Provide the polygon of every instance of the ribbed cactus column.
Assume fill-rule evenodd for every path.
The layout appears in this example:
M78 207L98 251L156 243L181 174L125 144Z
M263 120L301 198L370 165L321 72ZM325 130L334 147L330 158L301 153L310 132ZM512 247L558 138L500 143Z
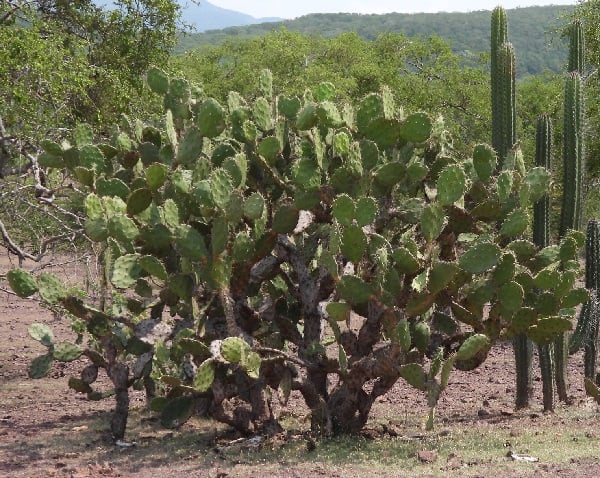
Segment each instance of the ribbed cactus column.
M516 74L515 63L515 52L511 43L507 42L500 46L499 52L500 82L500 97L501 131L502 133L497 151L503 166L507 153L513 148L516 142L516 106L515 83Z
M542 380L543 401L544 411L553 411L555 407L555 387L554 362L552 354L553 350L552 344L543 344L538 347L539 360ZM552 124L547 114L543 114L538 117L536 128L536 166L544 167L550 171L551 166L551 157L553 137ZM550 243L550 230L549 226L550 206L550 199L547 195L534 204L533 235L533 241L540 248L547 247Z
M568 66L568 72L576 71L583 75L585 63L585 48L583 26L580 20L576 18L571 25L570 36Z
M564 121L563 132L563 198L559 233L561 237L570 229L581 229L581 218L583 194L582 188L585 169L584 166L583 107L583 86L580 74L574 70L567 77L565 87ZM567 339L566 334L562 334L555 341L556 380L558 396L561 401L567 401L568 397L567 366Z
M600 224L597 220L593 219L588 222L586 234L586 287L591 291L591 297L590 301L583 305L578 320L577 327L571 338L569 346L569 353L574 353L580 349L583 344L584 350L584 371L585 377L595 381L596 367L598 332L599 327L598 306L598 292L600 288Z
M563 166L564 170L562 207L559 233L561 237L570 229L581 229L582 188L584 172L583 157L583 86L580 74L574 71L568 74L565 85L565 93L563 139Z
M498 155L498 169L513 166L505 164L507 153L512 149L516 142L516 111L515 80L516 76L515 61L515 52L512 44L508 41L506 12L502 7L498 7L492 12L491 29L491 88L492 120L492 145ZM531 362L532 358L532 344L524 334L519 334L514 339L513 343L516 368L516 408L522 408L528 406L532 388Z
M492 146L498 153L501 148L503 133L502 108L501 79L502 77L499 58L500 52L500 47L508 41L506 11L501 7L497 7L492 11L491 22L491 94L492 118ZM500 156L501 161L504 158Z

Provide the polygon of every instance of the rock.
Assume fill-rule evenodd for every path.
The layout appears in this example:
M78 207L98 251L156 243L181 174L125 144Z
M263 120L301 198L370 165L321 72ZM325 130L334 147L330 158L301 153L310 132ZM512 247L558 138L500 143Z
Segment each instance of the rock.
M417 453L417 459L422 463L432 463L436 461L438 456L437 453L438 452L426 450L422 450L418 452Z

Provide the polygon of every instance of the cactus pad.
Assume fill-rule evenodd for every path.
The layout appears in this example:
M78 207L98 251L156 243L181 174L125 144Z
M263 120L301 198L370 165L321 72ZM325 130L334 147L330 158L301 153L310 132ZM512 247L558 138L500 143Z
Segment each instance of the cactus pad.
M160 417L161 425L168 429L177 428L188 420L192 415L194 408L194 400L192 396L188 395L177 397L169 401L163 406Z
M206 392L211 386L214 380L215 368L214 360L211 357L203 362L198 368L198 371L193 383L194 389L199 392Z
M370 224L374 222L377 216L378 211L378 207L376 202L373 198L369 197L361 197L356 204L356 219L358 226L363 227Z
M332 320L337 321L344 321L350 319L351 307L348 303L338 302L330 302L326 307L327 313Z
M39 293L42 299L51 304L57 304L66 294L66 289L62 281L52 273L43 273L37 278L37 282L39 289Z
M494 267L499 261L501 254L501 250L496 244L484 242L476 245L467 250L459 259L459 264L461 268L467 272L476 274L484 272Z
M193 260L201 260L207 256L208 252L205 241L202 235L192 227L188 225L180 225L176 230L175 242L177 249L183 257Z
M281 96L278 99L278 108L281 114L283 114L286 118L291 119L295 119L301 107L301 102L297 97L289 98Z
M539 344L546 344L551 342L553 338L572 329L572 325L569 319L556 316L554 317L549 317L540 319L533 325L528 328L527 335L531 340Z
M296 121L296 127L300 130L308 130L312 128L317 124L318 120L318 109L316 103L308 103L300 110L297 116Z
M107 224L107 229L110 236L123 243L132 242L139 234L139 230L133 220L126 216L112 216Z
M403 247L399 247L393 252L392 256L395 262L397 270L404 274L412 274L418 271L421 266L418 260L414 256L407 248Z
M93 390L88 383L86 383L82 380L78 378L74 377L70 377L68 381L68 387L79 393L91 393Z
M31 337L46 346L49 347L53 346L54 342L54 338L52 330L44 324L34 323L28 328L28 332Z
M524 292L522 286L516 282L510 281L500 287L497 292L497 298L504 313L512 314L518 311L522 307L524 296Z
M372 291L371 286L358 277L351 275L345 275L340 280L337 287L338 295L351 304L360 304L368 302L372 295Z
M212 198L216 206L222 209L226 208L233 190L232 178L226 170L222 169L216 169L211 173L210 179Z
M500 234L510 238L518 236L524 233L530 225L530 218L528 212L524 209L516 209L509 214L502 224Z
M502 255L497 265L493 272L492 278L497 285L501 285L513 279L515 274L516 268L516 261L515 256L509 252Z
M481 144L476 146L473 152L473 164L478 177L485 182L489 179L496 168L497 164L497 159L496 154L492 147L486 144Z
M410 385L417 389L421 391L426 391L426 386L427 376L421 365L415 363L411 363L400 367L400 376L406 380Z
M345 194L340 194L336 199L333 204L332 214L335 219L341 224L345 226L351 225L355 216L355 204L352 198Z
M424 209L421 218L421 232L427 241L433 241L440 235L446 222L446 218L442 207L438 204L429 204Z
M441 173L437 181L438 199L442 205L451 205L462 198L466 189L466 176L462 167L455 164L453 164L446 167Z
M491 345L490 339L485 335L481 334L475 334L466 339L460 347L456 354L456 360L465 361L470 359L483 350L490 347Z
M32 360L28 368L28 376L33 379L37 379L45 377L49 372L52 366L53 360L54 360L52 354L47 354L45 355L39 356Z
M167 280L167 273L164 265L159 259L154 256L147 255L139 257L139 266L143 269L149 274L154 277L161 280Z
M221 356L227 361L231 363L239 363L244 361L250 351L250 347L248 343L244 340L238 337L227 337L221 344Z
M28 272L22 269L12 269L8 271L7 276L8 281L11 288L19 297L24 298L31 296L38 291L38 286L34 277Z
M147 73L146 78L148 85L153 92L162 95L166 94L169 89L169 78L166 73L162 70L157 68L151 68Z
M118 288L126 289L133 286L140 277L142 270L138 262L140 256L136 254L127 254L117 258L114 264L111 279L114 286Z
M292 206L281 206L277 211L274 216L273 220L272 227L275 232L279 234L287 234L292 232L296 227L298 223L299 217L299 210Z
M363 257L367 247L367 237L360 227L353 225L351 225L344 228L342 238L341 251L346 256L349 261L356 263Z
M431 335L430 328L428 324L424 322L417 322L413 328L412 335L412 339L415 346L421 353L425 353L429 345Z
M260 355L258 353L251 351L245 356L241 362L241 364L248 376L255 379L259 378L261 364L262 362Z
M280 142L278 138L273 136L269 136L261 140L257 148L258 153L263 157L264 157L268 164L272 166L275 162L278 155L281 151L282 147Z
M430 271L428 281L428 291L434 294L444 289L454 278L459 271L459 268L457 264L450 262L445 262L441 261L434 264Z
M149 207L152 201L152 193L150 189L144 188L140 188L133 191L129 197L127 201L127 213L131 215L135 215L140 213Z
M70 362L75 360L81 356L82 350L76 345L72 343L68 342L61 342L56 344L53 351L53 355L56 360L64 362Z
M431 119L428 114L420 112L409 115L402 124L400 130L400 136L406 141L413 143L421 143L426 141L429 139L433 127Z

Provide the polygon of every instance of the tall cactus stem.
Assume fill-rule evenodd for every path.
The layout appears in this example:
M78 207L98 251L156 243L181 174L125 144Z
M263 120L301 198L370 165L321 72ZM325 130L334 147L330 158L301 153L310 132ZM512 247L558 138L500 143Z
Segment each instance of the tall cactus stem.
M538 117L536 128L536 166L545 168L550 170L551 166L551 161L553 137L553 130L550 118L548 114L543 114ZM550 197L546 195L534 204L533 242L540 248L547 247L550 243Z
M576 71L582 75L584 71L585 63L585 54L584 56L585 48L584 35L582 22L578 19L575 19L571 25L570 30L569 54L568 63L568 72L572 72Z
M498 152L501 146L502 130L501 85L501 77L499 55L500 47L508 41L506 11L501 7L497 7L492 11L491 22L491 95L492 117L492 147Z
M501 97L502 136L500 146L498 153L502 162L504 161L507 154L513 147L516 142L516 111L515 80L516 76L515 59L515 52L512 44L507 42L501 46L499 54L501 77Z
M565 87L564 121L563 134L563 167L564 171L563 188L563 198L559 233L561 237L570 229L581 229L582 190L584 170L583 159L584 150L583 137L583 86L580 74L576 72L570 72L566 80Z
M498 169L504 169L507 153L512 149L516 142L516 114L515 81L516 76L515 61L515 52L512 44L508 41L506 12L502 7L498 7L492 12L491 27L491 93L492 115L492 145L498 156ZM525 334L519 334L513 341L516 371L516 408L528 407L532 389L532 375L531 371L532 347Z
M543 401L544 411L549 412L555 410L555 378L554 361L552 355L552 344L542 344L538 346L539 364L541 373ZM547 114L543 114L538 117L536 128L536 166L543 167L550 169L551 163L553 136L552 124ZM549 225L550 209L550 200L548 194L534 204L533 241L540 249L546 247L550 244L550 229Z
M532 343L525 334L518 334L513 340L513 345L515 357L516 373L516 398L515 405L517 409L529 407L529 400L533 392L532 385L532 358L533 348Z
M553 355L552 344L541 344L538 349L542 382L543 404L545 412L550 412L555 410L555 375Z
M588 222L586 233L586 286L590 292L592 298L583 306L578 319L577 326L575 331L571 337L569 345L569 353L576 353L583 345L584 351L584 373L585 377L595 381L597 352L598 330L598 292L600 284L600 224L597 220L593 219Z

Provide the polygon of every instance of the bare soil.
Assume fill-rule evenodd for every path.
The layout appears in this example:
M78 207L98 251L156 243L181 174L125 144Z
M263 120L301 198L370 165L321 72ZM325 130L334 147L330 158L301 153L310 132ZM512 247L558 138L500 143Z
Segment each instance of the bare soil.
M116 447L107 438L112 399L92 403L67 388L67 379L81 370L81 363L56 364L47 378L33 381L27 377L27 366L32 358L45 352L45 348L27 336L27 329L31 323L40 322L50 325L59 341L74 338L68 321L56 317L33 299L21 299L8 292L0 278L0 372L0 477L165 477L187 475L195 477L355 477L374 476L571 477L595 478L600 476L600 416L597 405L584 395L581 355L573 356L570 365L571 405L563 405L553 414L543 414L539 373L534 380L535 390L530 409L514 411L514 363L511 344L501 343L494 347L484 365L472 372L454 371L449 389L439 403L435 432L425 432L422 427L427 413L426 398L401 381L375 405L369 424L360 437L314 440L307 434L306 409L299 397L294 396L282 419L291 431L256 444L209 420L195 418L176 430L162 430L154 414L146 410L143 395L134 393L127 437L132 447ZM68 266L63 272L74 282L84 282L85 275ZM13 265L4 257L0 257L0 277ZM511 458L510 453L524 455L524 461Z

